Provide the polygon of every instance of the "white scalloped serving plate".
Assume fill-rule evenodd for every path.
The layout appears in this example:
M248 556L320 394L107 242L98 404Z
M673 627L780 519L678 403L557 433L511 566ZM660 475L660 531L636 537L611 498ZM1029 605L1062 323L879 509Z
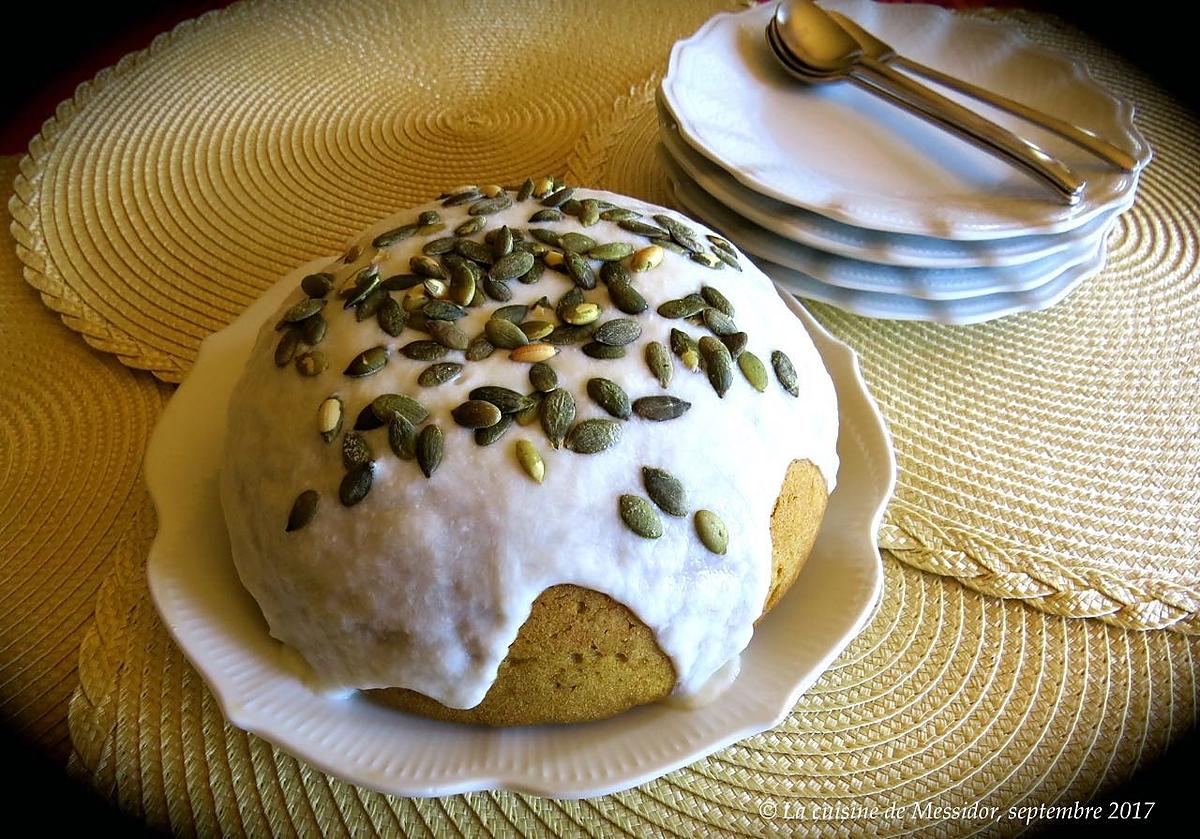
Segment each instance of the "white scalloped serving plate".
M811 211L784 203L749 190L727 172L694 150L680 138L676 124L659 96L657 101L660 124L660 141L675 166L704 192L706 203L725 207L782 239L835 255L883 265L941 270L971 268L1002 268L1025 264L1060 253L1079 241L1099 233L1107 224L1111 216L1124 211L1132 204L1136 192L1132 189L1123 201L1080 226L1060 233L974 240L954 240L873 230L843 224Z
M668 160L663 160L677 202L689 215L717 230L748 254L802 274L825 284L850 290L911 297L934 301L953 301L1002 293L1030 291L1058 277L1069 268L1093 259L1101 240L1106 234L1116 213L1107 213L1097 219L1106 224L1091 235L1071 243L1067 249L1035 261L1014 266L947 269L888 266L831 254L786 240L708 199L702 190Z
M1028 176L973 146L849 83L806 86L784 73L766 44L764 33L775 4L762 4L744 12L715 15L690 37L676 43L660 90L684 140L753 191L861 228L950 239L974 240L1061 232L1078 226L1126 200L1136 187L1138 174L1118 171L1054 135L996 111L986 115L1047 149L1087 180L1080 203L1068 207ZM1080 63L1036 46L1002 23L963 16L931 5L874 3L869 0L830 0L825 5L840 10L912 58L1088 128L1131 152L1144 167L1151 150L1134 125L1132 106L1101 89ZM958 97L967 107L981 108L980 104Z
M149 555L147 571L151 595L168 630L208 684L229 720L326 772L363 786L397 795L434 796L484 789L506 789L569 799L606 794L650 780L781 722L799 697L863 627L880 596L883 574L875 538L894 483L895 461L884 423L862 380L854 352L828 334L789 295L783 297L812 336L835 381L840 406L839 475L816 545L795 586L758 628L733 686L712 704L692 711L658 705L640 708L606 721L576 725L497 729L435 722L382 707L354 694L319 693L308 686L292 655L271 637L256 604L240 585L230 554L218 496L218 468L225 435L226 404L260 326L306 272L329 262L328 258L303 267L271 289L229 327L205 340L190 374L167 405L148 447L145 473L159 515L159 530Z

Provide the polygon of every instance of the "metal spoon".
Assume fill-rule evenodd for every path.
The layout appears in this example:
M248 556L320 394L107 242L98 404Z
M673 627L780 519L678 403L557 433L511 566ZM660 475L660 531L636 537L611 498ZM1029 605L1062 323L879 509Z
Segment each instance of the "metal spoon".
M1132 155L1085 129L968 82L919 63L900 54L891 46L843 14L834 10L825 10L859 45L865 55L881 63L895 65L1047 129L1124 171L1134 171L1138 163Z
M1053 190L1064 203L1072 205L1079 201L1084 184L1067 167L1040 148L866 55L850 35L810 0L782 0L768 26L767 37L772 49L788 72L808 83L826 83L848 79L894 103L952 132L1016 166Z

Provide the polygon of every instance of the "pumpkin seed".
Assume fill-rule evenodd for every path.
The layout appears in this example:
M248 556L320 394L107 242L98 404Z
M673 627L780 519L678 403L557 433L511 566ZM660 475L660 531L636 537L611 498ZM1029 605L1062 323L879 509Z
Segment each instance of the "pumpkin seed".
M594 418L581 421L572 427L564 440L564 444L567 449L579 454L595 454L610 448L620 440L621 434L620 424L612 420Z
M598 246L598 244L593 238L584 234L572 231L560 235L559 244L565 251L583 254Z
M301 340L301 334L296 329L288 329L280 338L274 353L274 361L277 367L284 367L291 363L295 356Z
M585 258L579 254L568 250L564 255L565 261L570 275L581 289L588 290L594 289L597 283L596 276L592 268Z
M461 240L455 248L455 254L475 263L482 265L489 265L493 262L492 251L480 243L469 239Z
M671 350L677 355L681 355L686 351L699 349L696 341L687 333L672 327L669 338Z
M346 434L343 439L342 456L344 468L348 470L358 465L373 461L374 457L370 447L363 436L353 431Z
M492 197L483 199L472 204L468 209L468 214L472 216L479 216L490 215L504 210L512 205L512 198L506 193L502 193Z
M375 237L372 242L373 247L381 249L389 247L398 243L410 237L416 232L418 225L408 224L385 232Z
M564 214L569 216L578 217L581 207L581 202L573 198L563 201L559 208Z
M673 365L670 354L664 345L657 341L651 341L646 345L645 354L645 361L662 388L668 387L673 375Z
M518 281L524 284L529 285L534 284L540 280L544 270L544 264L535 261L528 272L518 277Z
M543 361L533 364L529 371L529 379L533 387L538 391L545 393L552 391L556 388L558 379L557 374L553 367Z
M556 326L553 331L543 339L545 342L561 346L583 342L589 339L591 330L585 326L567 325Z
M488 278L483 279L483 288L488 297L499 302L506 302L512 299L512 291L502 282Z
M304 342L310 346L314 346L320 343L325 337L327 330L327 320L319 313L302 321L298 326L300 334Z
M513 234L507 224L485 236L485 240L490 247L493 257L498 259L508 255L513 251L514 239Z
M619 512L621 520L636 534L646 539L656 539L661 537L663 533L663 525L661 519L648 501L638 495L624 494L619 497Z
M531 363L544 362L559 353L557 347L548 343L537 342L527 344L512 350L509 356L510 360L520 363Z
M528 407L533 400L529 397L507 387L488 385L475 388L468 393L469 399L486 401L496 406L502 414L516 413Z
M495 351L495 346L484 336L478 336L470 341L464 355L468 361L481 361L489 357Z
M408 317L407 326L415 330L421 332L428 333L428 319L421 311L414 311L412 312L407 312Z
M539 412L542 427L550 441L553 448L558 449L562 444L574 420L576 413L576 407L574 399L569 392L561 388L557 388L545 396L540 405Z
M658 314L663 317L671 319L679 319L691 317L700 313L710 306L698 295L688 295L687 297L669 300L661 304L657 309Z
M561 314L561 319L570 325L582 326L595 322L599 317L602 311L599 305L591 302L584 302L566 307Z
M491 313L490 318L503 320L507 321L515 325L519 324L524 320L528 313L529 307L523 304L513 304L499 307Z
M610 415L620 419L628 419L631 414L631 405L629 397L619 385L607 378L590 378L586 387L588 395Z
M441 463L444 453L444 434L439 425L431 424L425 426L418 435L416 445L416 458L419 466L427 478L431 477Z
M499 409L490 402L472 399L459 405L452 410L451 414L456 423L467 428L485 428L496 424L500 419L502 415Z
M500 318L491 318L485 324L484 328L487 339L496 347L512 350L529 343L527 338L518 326L506 319Z
M554 325L546 321L536 320L530 320L519 323L519 327L530 341L541 341L549 335L554 329Z
M737 258L733 253L714 247L712 253L726 265L734 269L739 272L743 270Z
M306 297L287 309L281 319L281 325L276 328L281 329L291 324L296 324L319 313L325 307L325 299Z
M771 361L777 378L784 389L794 397L798 397L799 394L797 376L795 369L789 357L782 351L776 350L771 353Z
M404 414L394 413L389 421L387 430L389 447L397 457L403 460L411 460L415 458L417 435L416 426Z
M323 298L327 296L332 289L334 282L334 277L331 273L322 272L312 274L305 276L301 282L301 288L305 294L312 298Z
M474 297L476 290L476 281L475 272L464 264L458 264L450 269L449 299L460 306L469 306Z
M515 451L518 462L527 475L536 482L540 484L544 481L545 473L545 464L543 459L535 446L527 438L516 441Z
M551 193L554 189L554 182L552 178L544 177L535 181L533 193L534 197L542 198Z
M595 329L593 336L595 341L613 346L624 346L634 342L641 336L642 332L641 326L637 321L630 318L620 318L607 321Z
M751 352L745 350L737 356L738 365L747 381L759 392L765 392L768 384L768 378L766 369L761 360Z
M701 363L701 359L698 350L694 349L688 349L679 355L681 362L690 372L696 372L700 369Z
M479 232L486 226L486 219L482 217L473 217L466 220L456 227L454 231L457 236L468 236Z
M318 375L326 369L328 364L325 354L319 350L312 350L296 357L296 366L298 371L303 375L307 377L312 377Z
M661 509L668 514L679 517L686 516L688 511L686 490L680 481L668 472L659 468L649 467L643 467L642 472L644 485L651 500Z
M627 281L612 281L608 287L609 295L617 309L627 314L640 314L649 307L644 297Z
M520 202L528 200L532 195L534 191L534 183L531 179L527 178L521 185L517 192L516 200Z
M560 238L557 232L549 229L541 228L531 228L527 231L533 238L542 243L552 247L560 247Z
M709 380L719 397L723 397L733 382L733 361L728 349L720 340L711 336L702 336L698 343L699 351L704 363Z
M318 410L318 431L325 443L329 443L339 434L343 426L344 412L344 404L339 396L330 396L323 401Z
M414 274L402 274L389 277L381 281L380 288L385 291L406 291L422 284L425 278L419 276Z
M623 242L610 242L593 247L587 253L589 258L605 262L616 262L632 255L634 251L633 246Z
M478 428L474 430L474 439L476 444L480 446L485 446L490 445L500 439L514 423L514 415L503 415L498 422L493 425L483 428Z
M422 248L422 253L430 257L440 256L453 251L460 240L458 236L448 236L428 241Z
M637 251L632 257L630 263L630 269L635 272L644 272L657 267L661 264L664 258L664 249L658 245L651 245Z
M701 289L700 293L702 297L708 304L721 312L731 318L735 317L735 310L733 305L723 293L714 287L705 285Z
M733 359L738 359L748 344L748 335L744 332L739 331L728 335L720 336L720 340L725 344Z
M574 193L574 189L569 187L563 187L551 193L541 200L542 205L548 207L557 207L569 199Z
M536 212L529 217L529 223L557 222L562 220L563 214L559 210L551 208L546 208Z
M691 403L677 397L668 395L640 397L632 403L633 411L644 419L655 421L666 421L680 417L690 409Z
M310 489L303 492L296 498L289 514L285 528L285 532L292 532L303 528L313 520L318 509L320 497L316 491Z
M401 353L410 359L422 361L438 361L447 354L447 348L436 341L430 340L419 340L408 343L401 349Z
M343 371L346 376L357 378L369 376L379 371L388 363L388 352L385 346L376 346L365 350L354 358Z
M730 242L718 236L711 234L707 234L706 237L715 250L724 250L730 253L734 253L734 247Z
M543 258L543 264L547 267L559 273L567 273L565 266L565 262L564 253L557 251L549 251Z
M520 277L533 267L535 260L532 254L524 251L514 251L496 261L492 266L488 275L493 280L502 282Z
M364 500L370 490L373 479L374 463L369 461L355 466L348 471L343 478L339 487L339 498L342 504L347 507L353 506Z
M601 219L608 221L618 222L637 219L640 215L632 210L617 207L605 210L601 213Z
M434 299L430 301L423 306L421 310L426 317L432 320L453 321L464 317L467 313L463 307L447 301Z
M632 219L618 221L618 226L622 229L643 236L657 238L668 238L670 234L667 230L640 220Z
M442 280L446 279L448 275L444 267L436 259L423 255L415 255L410 258L410 270L414 273L427 279L435 279Z
M622 358L627 354L624 346L606 344L595 341L585 344L582 348L583 353L592 358L600 360L612 360Z
M594 199L585 199L580 202L579 219L582 226L587 227L592 226L599 222L600 218L600 210L598 202Z
M497 197L505 192L504 188L498 185L491 184L480 187L480 192L485 196L489 198L493 198Z
M705 509L696 512L694 519L695 527L701 541L708 550L715 554L723 555L727 552L729 537L728 530L724 522L714 513Z
M528 407L511 415L520 426L526 426L538 421L541 402L542 402L545 394L535 391L530 396L530 403Z
M418 401L404 394L382 394L374 399L368 407L379 422L374 427L387 423L394 416L398 414L403 416L414 425L418 425L426 420L429 415L428 410ZM356 422L356 429L362 430Z
M420 213L417 220L418 225L423 226L434 225L440 223L442 220L440 214L434 210L428 210Z
M483 197L483 193L475 186L471 186L455 192L442 201L442 206L445 207L457 206L477 199Z
M718 309L710 306L702 311L702 319L705 326L716 335L721 337L733 335L738 331L737 325L732 318Z
M459 376L464 368L462 364L451 362L444 362L431 365L423 370L418 377L418 384L424 387L434 387L448 382Z
M665 214L657 214L652 217L665 229L670 233L671 238L681 246L692 252L699 252L703 250L703 246L698 242L692 229Z
M689 254L689 258L694 262L701 264L711 269L719 269L724 267L724 262L711 254L707 252L694 252Z
M669 237L665 238L655 237L650 239L651 244L659 247L664 250L672 252L682 256L689 256L690 252L685 248L681 246Z

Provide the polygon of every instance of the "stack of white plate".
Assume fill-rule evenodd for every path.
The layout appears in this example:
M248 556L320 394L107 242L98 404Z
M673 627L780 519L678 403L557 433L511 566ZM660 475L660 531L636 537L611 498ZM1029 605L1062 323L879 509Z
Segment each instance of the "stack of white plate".
M1080 202L1068 207L1031 178L981 150L847 82L806 87L780 69L763 34L775 4L714 17L691 37L676 44L658 96L662 160L680 206L733 240L782 286L795 293L869 316L967 324L1054 305L1104 265L1106 239L1119 214L1133 203L1140 170L1150 158L1150 148L1133 125L1133 107L1106 92L1079 63L1035 46L1007 26L925 5L873 3L868 0L831 0L821 5L840 10L907 56L1079 125L1129 151L1140 162L1135 173L1121 172L1057 136L964 97L950 96L1048 150L1087 181Z

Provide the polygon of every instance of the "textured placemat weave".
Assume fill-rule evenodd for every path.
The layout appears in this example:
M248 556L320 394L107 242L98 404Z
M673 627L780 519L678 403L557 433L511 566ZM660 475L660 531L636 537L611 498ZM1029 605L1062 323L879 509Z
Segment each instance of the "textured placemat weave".
M1168 628L1191 633L1200 631L1200 264L1196 218L1200 217L1200 125L1152 82L1107 50L1045 17L1009 14L1034 40L1083 59L1109 89L1137 103L1137 121L1156 151L1134 204L1109 239L1108 266L1060 306L967 328L867 319L821 304L809 305L825 326L855 347L894 436L901 479L879 540L881 546L909 565L954 577L984 593L1020 599L1058 615L1099 618L1127 628ZM656 157L655 75L624 96L584 136L567 166L570 179L670 204L670 189Z
M79 644L90 621L98 588L111 563L110 555L128 528L132 510L145 498L139 475L143 449L168 388L117 363L113 358L88 349L39 302L36 294L21 278L21 266L9 241L0 252L0 590L0 724L52 756L65 760L70 751L66 720L66 706L75 687ZM19 158L0 158L0 191L5 199ZM0 209L0 219L7 229L7 213Z

